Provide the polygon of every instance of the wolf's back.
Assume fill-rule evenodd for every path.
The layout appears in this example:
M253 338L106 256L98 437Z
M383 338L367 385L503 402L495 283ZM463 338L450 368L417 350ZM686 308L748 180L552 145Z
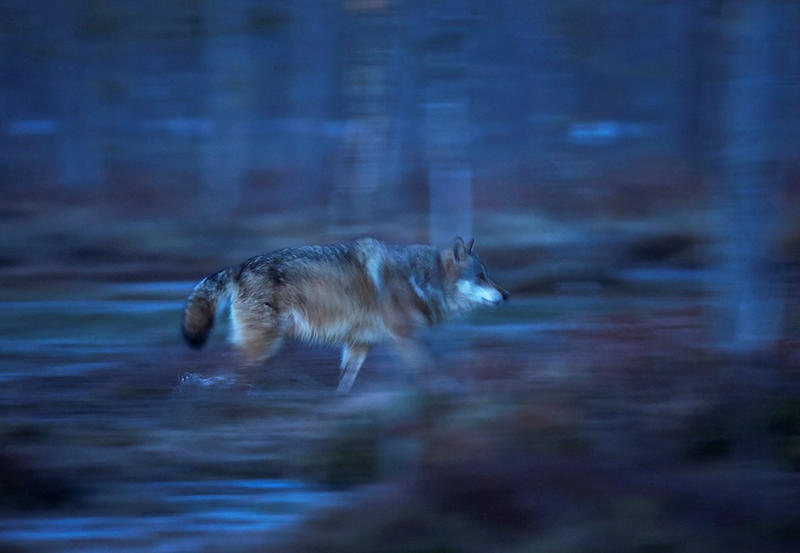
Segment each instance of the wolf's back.
M182 323L182 330L184 338L191 347L198 348L203 346L213 325L218 302L227 295L234 282L234 278L240 268L236 266L230 266L204 278L195 286L187 301Z

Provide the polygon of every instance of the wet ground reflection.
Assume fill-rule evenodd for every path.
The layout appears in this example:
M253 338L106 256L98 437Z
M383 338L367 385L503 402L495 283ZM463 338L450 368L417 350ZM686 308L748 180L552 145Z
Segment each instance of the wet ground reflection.
M235 539L238 546L261 543L269 533L301 521L311 505L317 508L334 505L342 500L343 494L317 489L301 482L285 480L220 480L216 481L191 481L138 484L118 493L142 497L143 512L138 513L86 516L53 516L11 517L0 521L0 535L7 542L44 551L150 551L188 551L199 542L217 543L221 548L227 540Z

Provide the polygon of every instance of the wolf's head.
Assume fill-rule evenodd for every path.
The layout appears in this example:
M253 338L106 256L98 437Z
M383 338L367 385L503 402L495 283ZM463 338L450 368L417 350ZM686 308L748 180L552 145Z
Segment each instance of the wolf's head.
M455 303L467 308L477 305L489 305L496 306L508 299L510 293L490 280L485 266L474 252L474 238L466 244L461 237L456 237L450 245L440 252L442 263L448 281L454 284Z

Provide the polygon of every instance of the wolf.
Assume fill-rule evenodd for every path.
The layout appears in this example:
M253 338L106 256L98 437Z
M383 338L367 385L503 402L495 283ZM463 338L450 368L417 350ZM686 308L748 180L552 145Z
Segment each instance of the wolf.
M413 334L418 328L437 324L482 305L496 306L508 299L510 293L490 280L486 268L474 251L474 238L467 243L458 236L442 250L427 245L391 246L373 238L362 238L351 242L288 248L253 257L240 264L227 267L202 279L189 295L182 321L182 334L192 348L202 348L212 327L219 302L230 295L231 341L244 356L247 365L258 364L276 352L283 340L289 338L342 347L338 392L344 393L350 390L371 347L381 342L394 342L401 353L414 349Z

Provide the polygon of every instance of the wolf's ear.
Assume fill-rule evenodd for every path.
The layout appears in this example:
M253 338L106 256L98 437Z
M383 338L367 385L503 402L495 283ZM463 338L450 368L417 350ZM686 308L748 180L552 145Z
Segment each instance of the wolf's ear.
M473 236L467 244L466 249L467 247L467 253L470 254L474 251L473 250L475 242L475 238Z
M449 271L456 267L465 263L468 257L467 248L462 238L457 236L450 245L442 251L441 255L445 268Z
M459 236L452 241L451 248L454 260L458 263L463 263L466 259L468 255L468 249L463 239Z

